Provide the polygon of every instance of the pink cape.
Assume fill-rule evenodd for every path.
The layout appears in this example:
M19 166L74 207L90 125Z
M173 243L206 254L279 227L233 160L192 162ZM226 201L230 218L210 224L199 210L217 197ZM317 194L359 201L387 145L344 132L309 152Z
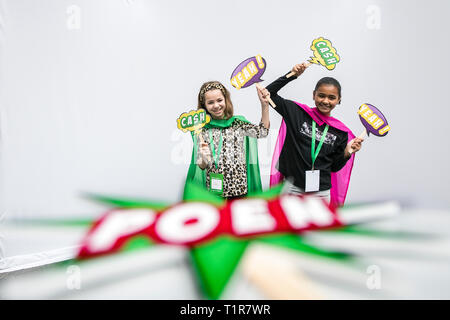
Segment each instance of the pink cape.
M347 162L345 166L338 172L331 172L331 182L332 186L330 192L330 205L337 207L344 204L349 184L354 161L354 153ZM300 107L308 113L316 123L320 126L324 123L335 128L348 133L348 142L356 137L342 122L335 118L326 116L322 114L315 108L310 108L309 106L295 102ZM286 127L284 119L281 124L272 159L271 167L270 186L280 183L284 178L280 172L275 167L278 161L281 151L283 147L286 135Z

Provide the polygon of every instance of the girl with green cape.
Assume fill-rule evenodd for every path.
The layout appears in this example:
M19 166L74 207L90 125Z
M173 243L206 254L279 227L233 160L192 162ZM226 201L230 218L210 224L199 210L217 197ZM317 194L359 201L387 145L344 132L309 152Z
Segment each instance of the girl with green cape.
M262 113L260 125L253 125L242 116L233 116L233 104L232 104L229 91L218 81L213 81L202 84L198 96L198 109L202 108L211 116L211 120L198 135L192 133L193 143L193 152L187 178L187 181L194 181L212 192L228 199L242 198L248 194L261 191L261 183L258 158L257 139L267 137L269 129L269 111L268 100L270 95L266 89L257 88L258 96L261 103Z

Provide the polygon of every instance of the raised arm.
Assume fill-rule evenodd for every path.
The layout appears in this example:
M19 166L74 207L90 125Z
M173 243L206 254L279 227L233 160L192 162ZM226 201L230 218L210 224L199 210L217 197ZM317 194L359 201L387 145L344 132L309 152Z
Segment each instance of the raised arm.
M301 75L308 66L307 62L306 63L298 64L294 66L290 72L283 76L277 79L266 87L269 92L272 99L277 106L276 111L282 115L286 114L285 113L286 105L286 99L285 99L278 95L278 91L282 88L288 83L296 79L300 75ZM294 74L288 78L287 75L292 72Z
M258 97L260 101L261 105L261 121L266 129L270 129L269 110L269 103L270 95L269 91L265 88L262 87L257 84L256 86L257 90Z

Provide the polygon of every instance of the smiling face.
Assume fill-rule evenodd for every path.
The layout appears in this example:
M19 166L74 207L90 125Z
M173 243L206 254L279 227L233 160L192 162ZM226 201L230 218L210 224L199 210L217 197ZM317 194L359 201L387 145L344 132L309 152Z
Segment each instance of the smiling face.
M205 99L205 106L208 112L211 114L212 118L217 120L219 119L223 119L225 115L226 101L224 96L221 91L222 90L216 89L215 89L207 91L204 95Z
M331 84L321 84L313 93L313 97L316 106L321 113L329 117L331 112L335 107L339 103L341 98L337 87Z

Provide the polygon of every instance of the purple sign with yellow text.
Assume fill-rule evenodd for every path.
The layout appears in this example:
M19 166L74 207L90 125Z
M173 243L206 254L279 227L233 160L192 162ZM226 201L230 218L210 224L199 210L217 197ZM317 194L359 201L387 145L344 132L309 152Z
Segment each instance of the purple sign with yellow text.
M366 103L360 106L358 113L361 121L363 125L367 130L367 134L371 133L377 136L384 136L389 132L390 128L386 119L384 115L374 106L370 104Z
M233 86L238 89L243 88L250 86L255 83L262 82L261 78L266 68L266 63L265 59L260 56L262 55L257 55L247 59L242 62L236 67L231 76L230 81Z

